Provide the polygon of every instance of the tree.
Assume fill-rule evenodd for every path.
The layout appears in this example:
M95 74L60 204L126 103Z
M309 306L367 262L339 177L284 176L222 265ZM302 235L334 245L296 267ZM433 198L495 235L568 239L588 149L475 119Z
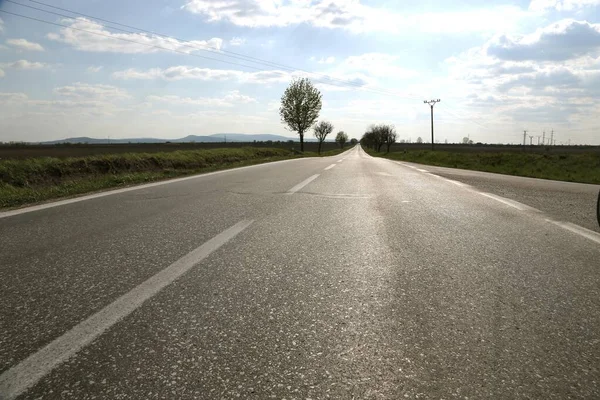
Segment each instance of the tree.
M463 137L462 142L464 144L468 144L469 142L469 138L467 137Z
M420 137L417 138L417 143L422 144L423 143L423 139Z
M308 78L303 78L292 81L281 97L281 105L279 111L282 123L286 124L289 129L299 134L302 153L304 150L304 133L312 127L318 119L322 104L322 97L320 92L311 82Z
M318 152L320 154L323 142L329 134L333 131L334 127L330 122L326 121L321 121L314 126L314 135L317 139L319 141Z
M378 127L381 131L382 136L383 140L387 147L387 153L389 153L391 145L396 142L397 136L394 125L385 125L385 124Z
M337 133L335 141L339 144L343 150L343 148L346 142L348 142L348 136L342 131L341 131Z
M352 138L350 141L350 142L352 145L356 145L358 142L359 141L355 138Z

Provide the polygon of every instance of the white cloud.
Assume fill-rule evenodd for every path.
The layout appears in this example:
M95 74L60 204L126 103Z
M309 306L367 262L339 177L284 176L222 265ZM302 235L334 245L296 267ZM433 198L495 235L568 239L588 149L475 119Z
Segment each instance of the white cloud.
M91 66L87 68L87 72L91 73L95 73L100 72L103 68L103 66Z
M420 74L416 71L404 68L397 64L401 60L400 56L382 53L367 53L357 56L350 56L343 61L341 68L348 71L361 71L368 75L379 77L386 77L402 79L413 78Z
M131 97L126 90L114 86L101 84L90 84L78 82L68 86L58 87L54 89L54 93L59 95L77 100L78 99L84 99L105 100L110 101L127 99Z
M20 70L36 70L46 68L50 66L46 63L38 62L31 62L27 60L22 59L11 63L6 63L0 64L1 67L6 68L10 68Z
M247 83L263 83L286 82L291 79L292 74L286 71L281 71L273 70L269 71L247 72L236 70L215 69L184 66L174 66L165 69L155 68L143 71L135 69L130 69L113 73L113 78L118 79L143 79L147 80L152 79L160 79L172 81L187 79L193 79L205 81L221 81L236 80Z
M143 33L112 33L102 25L84 18L62 20L73 29L61 28L60 34L54 33L47 34L49 39L66 43L81 51L96 52L129 53L129 54L150 53L172 50L189 53L209 48L214 49L220 49L222 45L222 39L214 38L207 40L198 40L183 42L174 39Z
M237 37L233 37L229 42L230 45L233 46L240 46L244 44L245 44L246 40L245 38Z
M519 37L512 37L504 35L496 37L487 44L487 53L491 56L504 60L522 61L527 60L552 61L562 61L582 56L600 49L600 24L594 24L584 21L577 21L569 19L565 19L538 30L530 35Z
M4 92L0 92L0 103L3 104L9 104L22 103L28 100L28 96L24 93L16 93Z
M31 42L25 39L9 39L5 41L7 44L16 48L20 50L31 51L44 51L44 49L40 44L33 42Z
M173 95L157 96L153 95L146 98L146 101L152 103L156 102L161 103L181 105L217 107L232 107L236 104L244 104L257 102L253 97L240 94L238 90L227 93L223 98L198 97L200 98L181 97Z
M503 30L516 24L528 14L516 6L498 6L476 10L449 12L434 12L417 14L399 13L388 9L374 7L363 4L358 0L326 0L304 1L258 0L233 0L223 1L201 0L189 0L182 8L192 13L202 15L210 22L227 21L237 26L252 27L280 27L305 23L318 27L345 29L354 32L373 32L377 31L388 32L411 31L434 32L471 32Z
M528 8L532 11L545 11L549 10L554 9L558 11L570 11L578 9L585 7L594 6L600 5L600 0L532 0Z
M326 58L322 58L318 60L318 63L321 64L333 64L335 61L335 57L331 56L330 56Z

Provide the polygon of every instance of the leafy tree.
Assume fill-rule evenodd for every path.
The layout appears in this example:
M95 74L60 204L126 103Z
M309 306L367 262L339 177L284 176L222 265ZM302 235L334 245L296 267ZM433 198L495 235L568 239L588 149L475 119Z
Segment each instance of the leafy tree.
M378 128L381 132L381 133L383 140L387 147L387 153L389 153L391 145L396 142L397 136L397 134L393 125L384 125L386 124L378 126Z
M334 127L330 122L326 121L321 121L314 126L314 135L319 142L318 150L318 154L320 154L323 142L329 134L333 131Z
M423 139L420 137L417 138L417 143L422 144L423 143Z
M359 141L355 138L352 138L350 141L350 142L352 145L356 145L358 142Z
M342 131L341 131L337 133L335 141L340 145L343 150L343 148L346 142L348 142L348 138L347 134Z
M313 126L318 119L322 104L322 96L318 89L317 90L308 78L303 78L292 81L281 97L281 105L279 111L282 123L285 123L289 129L299 134L302 153L304 150L304 133Z

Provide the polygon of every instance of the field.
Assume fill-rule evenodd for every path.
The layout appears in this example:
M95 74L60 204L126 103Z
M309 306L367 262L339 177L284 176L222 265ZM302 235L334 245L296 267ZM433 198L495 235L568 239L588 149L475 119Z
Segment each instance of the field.
M466 169L538 178L596 184L600 184L600 147L584 146L554 146L550 147L534 146L521 147L517 146L437 145L435 151L429 150L431 145L396 144L391 148L389 153L367 150L370 154L391 159L445 167Z
M226 143L142 143L120 144L68 144L48 145L0 144L0 160L7 159L18 159L44 157L64 158L69 157L83 157L97 155L131 153L155 153L191 150L252 147L261 148L271 148L291 150L300 150L300 142L252 142L248 143L236 142ZM316 152L318 148L318 143L312 142L305 142L305 152ZM323 145L323 151L335 150L340 147L335 143L326 141Z
M17 152L10 153L14 156L0 161L0 208L15 207L51 199L71 196L110 188L119 187L223 169L293 158L318 155L312 152L299 153L290 149L278 148L245 147L184 150L177 148L171 151L151 152L133 152L134 145L115 145L108 148L122 150L127 148L129 152L116 152L76 157L47 157L40 154L64 154L66 145L39 149L38 147L21 149L29 157L16 157ZM102 150L105 146L84 146L72 146L80 152L96 152ZM333 146L327 146L323 156L338 154L341 150ZM160 145L147 146L153 149L160 148Z

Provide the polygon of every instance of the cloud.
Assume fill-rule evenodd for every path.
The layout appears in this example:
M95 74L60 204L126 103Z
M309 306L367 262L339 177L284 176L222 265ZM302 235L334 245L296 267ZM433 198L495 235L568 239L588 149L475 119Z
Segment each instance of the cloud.
M368 75L378 77L390 77L402 79L411 78L418 76L418 72L413 70L407 69L397 65L401 57L389 54L372 52L374 53L367 53L357 56L350 56L343 61L340 68L345 71L361 71Z
M335 57L331 56L330 56L326 58L322 58L317 61L320 64L333 64L335 61Z
M101 84L90 84L78 82L68 86L58 87L54 89L54 93L61 96L71 98L75 100L81 99L84 100L103 100L110 101L128 99L131 97L126 90L114 86Z
M46 68L50 66L46 63L38 62L31 62L27 60L22 59L11 63L6 63L0 64L1 67L6 68L10 68L20 70L36 70Z
M103 66L91 66L87 68L87 72L91 73L95 73L100 72L103 68Z
M0 103L3 104L9 104L22 103L28 100L28 96L24 93L16 93L4 92L0 92Z
M181 97L173 95L157 96L148 96L145 101L152 103L156 102L169 104L197 106L220 107L232 107L236 104L247 104L256 102L256 99L252 98L252 97L240 94L240 92L236 90L227 93L224 97L220 98L198 97L200 98Z
M185 79L192 79L206 81L222 81L235 80L248 83L262 83L285 82L291 80L291 73L284 71L272 70L268 71L248 72L233 70L215 69L184 66L175 66L164 69L156 68L143 71L135 69L130 69L113 73L113 78L126 80L129 79L142 79L146 80L155 79L161 79L171 81L175 81Z
M233 37L229 42L230 45L233 46L239 46L243 45L246 41L246 39L245 38L237 37Z
M522 61L526 60L549 61L562 61L582 56L595 51L600 48L600 24L592 24L588 22L566 19L539 30L534 34L518 38L514 38L503 35L493 39L487 46L487 54L502 60Z
M61 28L60 34L54 33L47 34L49 39L68 44L81 51L98 52L126 53L130 54L153 53L164 51L173 50L187 53L191 53L204 48L221 49L223 40L219 38L214 38L207 40L197 40L184 42L169 38L143 33L113 33L105 29L103 25L84 18L62 20L73 29Z
M417 14L399 13L388 9L374 7L363 4L358 0L317 0L313 1L249 0L230 0L224 1L202 0L189 0L182 8L192 13L204 16L210 22L226 21L237 26L256 28L263 27L281 27L306 23L316 27L348 30L354 32L397 32L401 31L442 32L471 32L503 30L516 24L528 14L516 6L500 6L476 10L452 12L435 12Z
M570 11L578 9L585 7L596 6L600 5L600 0L532 0L529 6L529 10L537 12L538 11L547 11L553 9L560 11Z
M44 49L41 45L37 43L31 42L25 39L9 39L5 41L9 45L17 48L21 50L30 51L44 51Z

